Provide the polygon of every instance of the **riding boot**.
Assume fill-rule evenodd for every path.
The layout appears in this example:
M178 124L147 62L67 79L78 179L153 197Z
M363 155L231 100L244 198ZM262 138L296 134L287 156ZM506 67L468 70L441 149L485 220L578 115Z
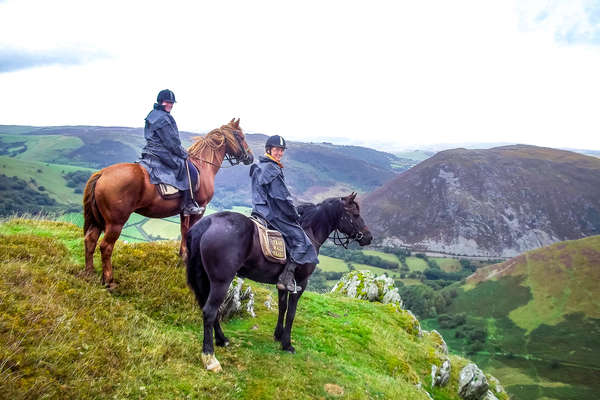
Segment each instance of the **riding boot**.
M204 212L205 208L198 205L192 197L189 190L184 190L184 198L182 211L184 216L195 215L200 214Z
M283 271L279 276L277 286L277 288L283 290L287 289L289 291L294 293L302 289L301 287L296 285L294 277L294 272L298 264L290 260L286 265Z

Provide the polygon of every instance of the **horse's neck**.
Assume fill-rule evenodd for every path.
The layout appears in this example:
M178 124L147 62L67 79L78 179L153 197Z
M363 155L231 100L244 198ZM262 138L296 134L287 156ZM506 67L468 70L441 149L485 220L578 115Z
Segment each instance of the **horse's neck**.
M224 159L226 151L225 146L215 150L208 147L200 154L194 155L190 155L190 159L199 171L211 173L211 178L214 179Z
M313 217L312 222L310 225L310 229L316 245L317 251L335 229L337 221L331 221L331 218L328 218L328 211L334 212L334 210L327 210L322 205L317 212ZM324 220L327 223L323 223Z

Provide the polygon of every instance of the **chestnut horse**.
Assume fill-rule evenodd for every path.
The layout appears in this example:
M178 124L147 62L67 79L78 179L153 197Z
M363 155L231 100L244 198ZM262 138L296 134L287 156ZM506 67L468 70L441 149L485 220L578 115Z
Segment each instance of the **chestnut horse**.
M200 218L203 214L184 217L180 210L181 198L164 200L150 181L149 175L145 168L136 163L118 163L105 168L93 174L87 182L83 196L85 257L85 274L94 274L93 257L101 231L106 232L100 245L102 264L102 283L113 289L116 285L113 278L111 258L114 245L120 234L123 227L133 212L152 218L163 218L179 214L181 218L181 241L180 254L186 259L186 237L189 227ZM238 120L233 119L230 123L212 131L203 137L197 137L195 142L188 150L189 158L198 170L198 183L193 194L199 206L206 207L214 195L214 179L223 161L226 157L232 165L242 162L247 165L253 162L253 155L246 141Z

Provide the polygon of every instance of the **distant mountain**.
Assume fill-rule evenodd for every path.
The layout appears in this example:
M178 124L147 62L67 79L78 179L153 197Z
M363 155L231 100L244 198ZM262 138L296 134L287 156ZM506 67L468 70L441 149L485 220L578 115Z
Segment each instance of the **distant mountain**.
M600 236L562 242L528 252L502 263L482 268L468 278L464 285L454 289L454 295L446 315L427 322L429 327L439 329L447 339L450 348L467 352L475 345L479 355L470 354L479 363L487 367L508 386L508 391L518 399L529 400L544 398L563 399L597 399L600 388L596 373L600 367L600 306L597 299L600 294ZM521 379L518 385L511 386L511 376L524 375L530 379ZM468 338L476 331L484 331L477 342ZM456 315L466 315L466 319L458 320Z
M600 159L567 151L524 145L513 145L484 150L453 149L441 152L396 177L382 187L365 196L362 200L363 213L372 231L387 245L400 245L464 255L511 256L562 240L575 239L600 233Z
M414 165L417 161L364 147L335 145L328 143L304 143L291 141L284 159L286 178L293 193L299 201L313 201L354 191L364 192L372 190ZM0 125L0 157L10 158L10 166L18 161L41 162L51 165L57 164L97 169L119 162L135 162L145 142L142 128L81 126L34 127ZM226 162L216 178L215 206L250 205L250 192L249 167L240 166L229 168ZM267 136L262 134L247 134L246 139L256 156L264 153L264 146ZM191 144L197 133L180 132L184 146ZM28 181L28 175L19 177Z

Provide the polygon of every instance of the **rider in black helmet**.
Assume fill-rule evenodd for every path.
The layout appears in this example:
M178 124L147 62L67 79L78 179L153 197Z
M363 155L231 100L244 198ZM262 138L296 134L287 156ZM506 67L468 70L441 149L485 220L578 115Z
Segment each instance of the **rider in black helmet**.
M173 92L168 89L160 91L153 109L146 117L144 135L147 143L142 150L142 158L139 162L149 171L151 184L166 183L184 192L184 199L182 211L184 215L200 214L205 210L194 201L190 185L191 175L196 175L195 167L188 165L188 152L182 147L176 122L170 113L176 100Z
M293 292L303 289L295 285L294 272L298 265L309 263L318 264L317 253L312 243L300 225L300 218L284 179L282 159L284 153L287 148L285 139L277 134L268 138L265 145L266 154L259 157L259 164L254 164L250 171L252 181L253 203L252 213L265 220L276 229L281 232L284 237L289 256L288 262L279 278L277 286L280 290L286 289Z

